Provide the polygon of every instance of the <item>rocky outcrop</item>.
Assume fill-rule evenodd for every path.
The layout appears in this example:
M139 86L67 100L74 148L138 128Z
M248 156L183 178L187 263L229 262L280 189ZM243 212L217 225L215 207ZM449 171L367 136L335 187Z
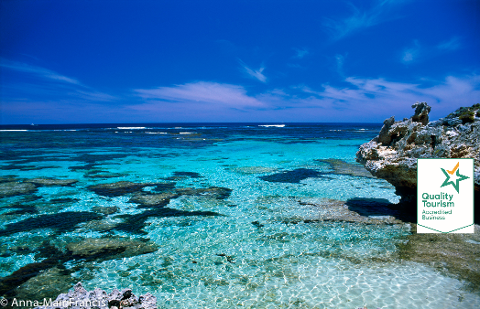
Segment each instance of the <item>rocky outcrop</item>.
M428 122L428 114L432 108L425 102L413 104L416 113L410 118L395 122L393 117L386 120L378 136L369 142L362 145L356 155L357 161L363 164L374 176L384 179L396 187L396 193L402 197L402 202L409 203L416 201L417 172L417 158L475 158L475 186L476 202L475 206L478 210L480 183L480 103L467 108L463 107L445 117L433 122Z
M156 297L148 293L138 297L133 294L131 289L124 289L120 291L115 289L109 294L105 291L98 288L92 291L87 291L79 281L74 287L74 289L64 294L60 294L51 304L35 307L35 309L56 309L79 308L92 309L90 308L106 309L110 308L115 309L123 308L140 309L157 309Z

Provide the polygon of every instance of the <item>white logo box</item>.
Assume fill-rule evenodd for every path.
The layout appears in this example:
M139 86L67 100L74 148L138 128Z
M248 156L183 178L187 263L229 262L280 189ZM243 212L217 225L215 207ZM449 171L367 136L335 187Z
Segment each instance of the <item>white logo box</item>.
M460 158L437 159L429 158L420 158L417 162L417 233L474 233L474 159Z

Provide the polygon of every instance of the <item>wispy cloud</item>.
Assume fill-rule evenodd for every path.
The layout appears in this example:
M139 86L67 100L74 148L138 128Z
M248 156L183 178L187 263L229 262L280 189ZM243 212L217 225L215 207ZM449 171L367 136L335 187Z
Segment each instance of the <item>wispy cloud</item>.
M304 58L305 56L309 54L309 50L305 48L300 48L302 49L297 48L293 48L293 49L296 53L293 57L293 58L300 59Z
M83 86L78 80L64 76L53 71L41 67L35 66L20 62L12 61L4 58L0 58L0 67L12 70L14 71L28 73L43 78L74 85Z
M453 110L461 106L467 106L477 102L480 95L480 76L474 75L460 77L448 76L442 81L437 81L434 85L428 86L421 83L406 83L391 81L380 78L375 79L365 78L349 77L344 80L350 84L350 86L341 88L328 85L323 85L323 90L319 91L315 91L306 87L302 90L308 94L314 94L318 100L324 103L329 102L332 106L348 104L348 110L344 114L345 117L351 117L356 113L366 118L384 117L388 117L392 114L405 117L411 114L410 105L417 101L426 101L433 106L432 117L437 117L444 116ZM369 110L369 115L365 115L365 110Z
M429 59L447 53L452 52L461 48L461 40L457 37L452 37L450 40L441 42L436 45L420 45L419 41L415 40L411 46L404 48L402 53L401 60L404 64L408 64L421 61L427 58L427 54Z
M334 19L330 18L324 18L323 23L324 28L331 36L335 41L353 33L377 25L394 17L387 18L386 14L394 5L399 3L399 1L384 0L379 2L368 10L360 10L353 4L349 2L347 4L351 12L352 12L350 16L343 18Z
M162 87L151 89L138 89L134 90L137 96L147 100L161 101L167 103L186 103L196 105L202 108L207 108L213 105L238 109L242 109L254 107L259 108L265 105L253 97L248 96L245 89L241 86L228 84L223 84L211 82L199 81L201 82L190 83L168 87Z
M408 83L388 80L381 78L370 78L348 77L344 79L347 86L339 87L334 85L324 84L318 89L303 85L283 89L277 88L252 95L247 94L245 88L239 85L222 84L205 81L167 87L161 87L153 89L137 89L134 93L144 101L133 104L128 108L137 113L156 115L185 115L189 120L202 121L222 120L257 121L272 119L286 121L327 121L380 122L394 114L398 118L408 117L412 115L411 105L417 101L426 101L433 107L432 118L444 116L458 107L476 103L480 94L480 76L473 75L458 77L450 76L441 81L421 81L417 83Z
M264 83L266 83L267 79L263 72L265 68L263 65L257 70L254 70L247 66L243 61L239 59L239 62L241 66L242 71L246 73L250 77L258 80Z
M420 54L420 46L417 40L414 41L414 46L409 47L404 49L403 53L402 54L402 59L401 59L403 63L407 64L417 60Z
M461 43L459 38L458 37L454 37L450 39L450 40L442 42L439 44L437 46L438 49L446 51L452 51L461 48Z
M336 68L337 72L340 76L344 76L344 72L343 67L344 69L345 56L344 56L340 54L336 54L335 56L336 64Z
M96 90L82 83L76 79L58 73L52 70L42 67L36 66L21 62L13 61L4 58L0 58L0 67L20 76L21 81L13 82L13 80L2 84L1 87L5 98L13 98L20 93L23 96L27 95L39 97L49 96L58 99L75 99L91 101L101 101L103 102L116 100L116 97Z

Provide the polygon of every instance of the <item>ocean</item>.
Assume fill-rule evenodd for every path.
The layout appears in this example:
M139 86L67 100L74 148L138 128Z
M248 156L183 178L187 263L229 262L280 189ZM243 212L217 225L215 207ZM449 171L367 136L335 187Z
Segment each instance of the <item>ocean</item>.
M98 287L110 291L115 288L132 288L134 295L150 293L157 297L158 308L478 308L480 296L464 288L465 283L427 264L403 260L397 251L411 232L409 224L385 220L386 224L370 224L369 220L343 212L399 203L394 187L385 181L371 176L354 160L358 147L378 134L382 124L287 123L271 124L245 123L165 124L26 125L0 127L1 166L0 201L0 291L10 297L54 297L80 281L88 291ZM371 218L385 219L382 214L369 214Z

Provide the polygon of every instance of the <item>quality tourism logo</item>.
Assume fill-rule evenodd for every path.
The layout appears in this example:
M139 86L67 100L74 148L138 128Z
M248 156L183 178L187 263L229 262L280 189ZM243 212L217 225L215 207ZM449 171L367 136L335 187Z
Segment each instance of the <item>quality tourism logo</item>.
M473 181L474 159L417 159L417 233L474 233L473 218Z
M442 168L441 169L445 176L447 177L441 186L442 187L446 186L450 184L454 187L458 194L459 193L459 182L466 179L471 178L464 175L461 175L459 171L459 162L458 161L453 170L449 171ZM452 180L450 180L455 173L456 170L456 176L455 182Z

